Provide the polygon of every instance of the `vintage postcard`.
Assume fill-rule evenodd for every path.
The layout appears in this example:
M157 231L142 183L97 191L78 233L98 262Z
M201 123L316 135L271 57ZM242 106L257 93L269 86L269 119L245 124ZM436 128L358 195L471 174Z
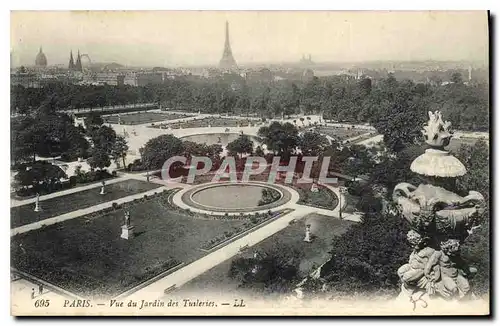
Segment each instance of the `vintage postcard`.
M301 315L305 316L490 315L490 187L489 16L487 11L114 11L11 11L10 58L11 189L10 227L11 315L18 316L155 316Z

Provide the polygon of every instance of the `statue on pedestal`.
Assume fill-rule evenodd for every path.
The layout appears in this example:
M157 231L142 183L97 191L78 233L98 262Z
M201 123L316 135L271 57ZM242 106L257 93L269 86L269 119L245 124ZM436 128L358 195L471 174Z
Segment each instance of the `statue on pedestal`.
M408 297L412 303L417 298L425 297L430 299L437 298L448 300L459 300L471 295L469 279L477 270L469 267L460 257L460 246L476 227L481 226L485 205L485 198L478 192L470 190L468 196L462 197L442 187L429 184L421 184L417 187L404 182L397 185L393 192L393 200L398 207L404 218L410 222L411 228L407 235L407 239L414 249L409 258L408 263L400 267L397 272L402 284L400 298ZM412 171L424 176L443 179L465 175L466 171L465 166L456 158L443 148L449 144L452 135L450 122L443 122L440 112L429 112L429 121L422 132L431 148L414 160L410 167Z
M133 230L135 227L131 225L130 215L130 211L126 210L124 214L124 225L120 228L122 229L121 238L126 239L128 240L133 238L134 237L134 233Z
M36 194L36 199L34 211L37 212L41 211L41 209L39 201L39 197L40 197L39 193Z
M130 226L130 213L129 211L125 211L124 219L125 223L124 225L128 227Z
M308 243L312 242L310 229L311 225L309 224L306 225L306 230L305 237L303 241Z
M101 183L101 189L100 194L102 195L106 194L105 189L105 183L104 179Z

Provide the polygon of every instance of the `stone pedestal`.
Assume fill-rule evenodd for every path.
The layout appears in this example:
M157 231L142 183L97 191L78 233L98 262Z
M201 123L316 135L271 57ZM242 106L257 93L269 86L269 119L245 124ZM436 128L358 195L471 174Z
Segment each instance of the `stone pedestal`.
M121 228L122 231L121 236L122 239L128 239L126 240L133 239L134 237L134 231L133 231L135 227L133 226L131 226L123 225Z
M100 195L102 195L106 194L105 189L105 188L103 185L101 188Z
M313 192L318 192L319 190L317 184L313 183L312 183L310 191Z
M41 211L41 209L38 200L35 204L35 206L34 211L37 212Z

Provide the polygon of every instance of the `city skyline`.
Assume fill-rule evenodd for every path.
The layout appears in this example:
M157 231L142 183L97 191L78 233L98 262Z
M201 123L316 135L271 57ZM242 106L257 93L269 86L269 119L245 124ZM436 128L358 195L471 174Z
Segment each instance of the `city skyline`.
M129 66L148 66L217 65L224 51L225 21L229 22L231 30L230 40L234 58L238 63L287 62L299 61L303 54L311 54L314 62L406 61L420 61L427 60L488 62L488 21L486 12L310 12L194 12L152 12L19 12L11 12L11 48L15 65L33 65L38 49L42 46L49 65L67 65L70 50L88 53L94 62L116 62Z

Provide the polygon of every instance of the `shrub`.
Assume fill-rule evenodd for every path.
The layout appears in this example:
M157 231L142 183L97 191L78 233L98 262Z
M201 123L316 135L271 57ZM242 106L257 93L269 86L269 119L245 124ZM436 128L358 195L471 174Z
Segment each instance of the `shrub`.
M70 186L75 186L77 184L78 180L77 176L73 176L69 177L69 182Z

